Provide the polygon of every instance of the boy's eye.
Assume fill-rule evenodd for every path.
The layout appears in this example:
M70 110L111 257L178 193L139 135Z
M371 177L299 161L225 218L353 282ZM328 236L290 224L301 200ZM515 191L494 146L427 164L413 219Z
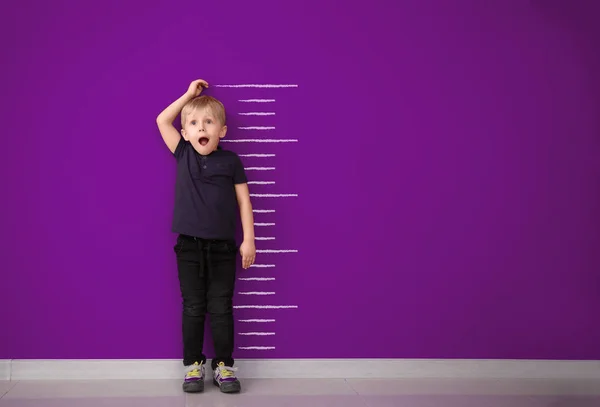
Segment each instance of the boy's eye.
M190 124L195 125L196 123L196 121L194 120L190 122L192 123Z
M207 122L208 123L212 123L212 120L208 119Z

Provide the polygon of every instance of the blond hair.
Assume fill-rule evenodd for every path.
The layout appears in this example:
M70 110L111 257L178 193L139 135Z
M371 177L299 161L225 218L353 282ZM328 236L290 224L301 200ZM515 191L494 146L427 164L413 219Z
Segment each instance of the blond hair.
M184 126L188 115L189 115L197 109L208 108L211 112L222 125L226 125L226 116L225 109L222 103L217 99L211 96L203 95L190 100L184 107L181 112L181 125Z

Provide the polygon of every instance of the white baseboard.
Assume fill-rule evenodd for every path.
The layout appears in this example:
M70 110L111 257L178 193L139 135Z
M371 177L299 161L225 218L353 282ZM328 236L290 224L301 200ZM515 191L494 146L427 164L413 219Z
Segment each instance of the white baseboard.
M10 380L11 364L11 360L5 359L0 359L0 380Z
M261 360L236 360L239 378L343 378L347 379L364 378L494 378L571 379L600 379L600 361L521 360L405 359L279 359ZM0 377L13 380L136 379L178 379L182 377L183 368L180 360L160 360L16 360L8 361L8 372L6 361L0 361Z

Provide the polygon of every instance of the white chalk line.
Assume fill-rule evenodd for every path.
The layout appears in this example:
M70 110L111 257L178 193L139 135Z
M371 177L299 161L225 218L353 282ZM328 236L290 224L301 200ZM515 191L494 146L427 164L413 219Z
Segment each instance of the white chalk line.
M243 350L273 350L277 349L273 346L250 346L248 347L238 347L238 349Z
M297 88L299 84L223 84L219 85L213 85L214 87L231 88Z
M240 332L239 335L248 336L271 336L275 335L275 332Z
M255 171L253 170L260 171L271 171L277 169L274 167L245 167L244 170L251 171Z
M260 268L272 268L276 267L275 264L253 264L249 267Z
M273 209L254 209L253 212L256 213L275 213L275 210Z
M238 320L238 322L253 323L265 323L276 322L276 320L274 319L245 319L241 320Z
M238 100L239 102L250 103L272 103L276 101L275 99L241 99L243 100Z
M249 181L248 184L251 185L271 185L275 184L275 181Z
M275 114L275 112L240 112L237 114L244 116L274 116Z
M245 143L245 142L252 143L285 143L298 142L298 140L296 139L230 139L228 140L222 140L219 142L224 142Z
M257 222L259 223L254 223L254 226L263 227L270 226L274 226L277 224L273 223L269 223L261 222Z
M256 250L257 253L298 253L298 250L294 249L259 249L261 250Z
M241 305L239 306L235 306L232 308L237 309L296 309L299 307L296 305Z
M262 157L260 158L274 157L277 155L275 154L240 154L240 157Z
M254 278L238 278L238 280L243 281L273 281L276 279L274 278L252 277Z
M273 292L262 292L256 291L254 292L238 292L238 294L243 295L257 295L261 296L268 295L274 295L277 293Z
M276 128L273 126L251 126L247 127L238 127L239 130L273 130Z
M276 240L276 238L274 237L255 237L255 240L260 241L269 241Z
M250 194L251 197L259 197L274 198L293 197L298 197L298 194Z

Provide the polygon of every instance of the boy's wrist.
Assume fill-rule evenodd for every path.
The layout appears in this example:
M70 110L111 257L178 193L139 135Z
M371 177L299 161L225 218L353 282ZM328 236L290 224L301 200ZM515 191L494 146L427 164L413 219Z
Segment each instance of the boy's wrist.
M194 94L189 92L185 92L182 96L182 98L187 99L185 100L190 100L194 98L195 96Z

